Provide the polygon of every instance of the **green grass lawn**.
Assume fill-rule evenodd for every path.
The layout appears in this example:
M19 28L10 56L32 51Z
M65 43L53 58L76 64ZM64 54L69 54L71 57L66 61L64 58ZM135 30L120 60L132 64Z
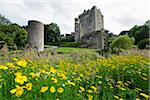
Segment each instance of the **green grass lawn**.
M76 48L64 47L60 47L62 48L58 48L55 50L59 53L60 51L60 53L64 53L77 52L86 52L84 51L91 52L95 52L96 50L96 49L82 48Z

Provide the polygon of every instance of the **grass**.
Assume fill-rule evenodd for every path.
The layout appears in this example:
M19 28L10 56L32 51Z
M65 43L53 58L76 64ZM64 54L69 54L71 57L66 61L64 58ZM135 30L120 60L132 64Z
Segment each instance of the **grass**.
M55 50L59 53L65 53L78 52L95 52L96 50L96 49L82 48L74 48L66 47L62 47Z

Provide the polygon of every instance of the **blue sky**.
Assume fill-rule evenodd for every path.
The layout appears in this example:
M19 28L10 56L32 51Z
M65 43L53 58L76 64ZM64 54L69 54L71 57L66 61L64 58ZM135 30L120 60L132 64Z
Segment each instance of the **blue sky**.
M74 18L78 16L80 14L85 10L90 9L95 5L99 8L104 16L104 27L109 30L115 34L119 34L122 30L127 30L137 24L139 25L143 24L146 20L150 19L150 8L149 3L150 5L150 0L0 0L0 13L12 21L12 22L17 23L20 25L27 25L27 21L30 20L38 20L46 24L53 22L57 23L60 27L61 31L61 34L70 33L74 31Z

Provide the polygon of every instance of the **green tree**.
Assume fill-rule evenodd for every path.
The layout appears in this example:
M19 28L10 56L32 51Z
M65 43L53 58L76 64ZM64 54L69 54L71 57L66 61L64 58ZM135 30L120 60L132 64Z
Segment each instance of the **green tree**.
M150 38L146 38L142 39L142 40L137 43L139 44L137 44L139 49L150 49Z
M128 31L123 31L118 35L125 35L125 34L129 36L130 37L134 37L135 39L134 45L135 44L136 46L137 44L140 49L145 48L144 46L146 46L150 43L148 43L148 39L150 35L150 20L147 20L144 24L140 26L138 25L136 25Z
M6 18L0 14L0 24L11 24L11 22Z
M140 26L136 26L131 29L130 32L129 36L131 37L132 35L135 39L135 43L133 44L136 44L140 41L145 38L149 38L149 30L148 26L144 25Z
M45 39L45 44L50 43L54 43L59 41L60 35L60 31L59 27L56 23L52 23L50 24L44 25L44 39L45 37L44 41Z
M23 28L20 26L16 24L0 24L0 40L5 41L9 46L13 46L14 44L17 45L18 48L24 47L27 40L27 31Z
M25 29L21 28L20 28L18 32L16 34L14 40L15 45L16 44L19 49L21 49L21 47L24 47L27 42L27 31Z
M122 36L117 37L111 44L110 43L111 49L117 49L115 48L122 49L127 49L131 48L133 44L133 40L126 35Z

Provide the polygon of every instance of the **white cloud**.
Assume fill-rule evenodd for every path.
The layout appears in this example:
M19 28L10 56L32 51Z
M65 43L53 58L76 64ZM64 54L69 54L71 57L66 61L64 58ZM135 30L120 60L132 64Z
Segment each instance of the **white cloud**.
M21 25L27 25L27 21L32 19L41 21L42 22L46 24L53 22L57 23L60 27L61 31L62 34L67 33L74 31L74 18L76 17L83 12L84 9L91 9L92 6L95 5L99 8L104 16L104 18L105 28L108 29L118 35L120 31L129 29L130 28L136 24L143 24L146 20L150 19L150 11L149 13L150 6L149 8L150 1L148 0L31 0L0 0L0 14L4 15L5 16L13 22L17 23Z

